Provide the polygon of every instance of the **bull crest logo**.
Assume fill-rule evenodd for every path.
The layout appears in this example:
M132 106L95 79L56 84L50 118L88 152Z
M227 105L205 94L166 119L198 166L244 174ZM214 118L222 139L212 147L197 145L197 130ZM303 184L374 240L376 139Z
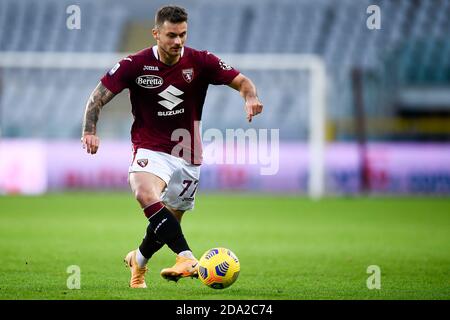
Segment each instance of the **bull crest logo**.
M191 69L183 69L182 71L182 75L185 81L189 83L193 80L194 75L194 71L193 68L189 68Z
M138 159L137 162L138 165L142 167L145 167L148 163L148 159Z

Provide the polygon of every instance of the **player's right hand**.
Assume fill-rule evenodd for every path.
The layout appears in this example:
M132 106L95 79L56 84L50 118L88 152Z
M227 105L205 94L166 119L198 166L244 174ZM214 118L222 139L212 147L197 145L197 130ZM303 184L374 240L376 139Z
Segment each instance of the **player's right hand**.
M99 141L100 143L98 136L97 136L93 134L89 134L85 133L82 137L81 140L83 148L84 149L86 149L88 154L95 154L97 151L99 147Z
M258 97L254 97L246 99L245 108L247 116L246 117L248 122L252 122L252 118L257 115L261 113L263 109L263 106Z

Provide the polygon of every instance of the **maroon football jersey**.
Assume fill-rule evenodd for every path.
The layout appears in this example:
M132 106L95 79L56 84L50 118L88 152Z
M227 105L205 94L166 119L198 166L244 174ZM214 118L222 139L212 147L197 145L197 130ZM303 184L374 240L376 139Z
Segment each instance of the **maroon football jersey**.
M186 47L182 49L180 60L172 66L168 66L159 60L157 45L127 57L116 64L101 80L104 86L116 95L126 88L129 89L134 120L131 130L131 138L134 150L141 148L164 152L180 157L193 164L201 164L202 159L201 134L199 126L208 85L229 84L240 72L229 66L217 57L206 51L199 51Z

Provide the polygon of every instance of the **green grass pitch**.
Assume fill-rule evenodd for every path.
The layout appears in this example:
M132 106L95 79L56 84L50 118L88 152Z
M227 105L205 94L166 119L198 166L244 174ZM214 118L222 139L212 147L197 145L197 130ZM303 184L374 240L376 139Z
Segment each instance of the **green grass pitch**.
M185 214L182 226L191 247L198 258L208 249L217 246L228 247L236 253L241 263L241 272L237 281L233 286L223 290L210 289L196 279L182 279L177 283L164 281L159 274L160 269L174 264L174 254L165 246L150 262L147 277L148 289L138 290L128 288L129 272L121 261L128 251L138 246L145 232L146 222L137 203L129 193L75 193L71 194L52 194L36 197L0 196L0 299L254 299L450 299L450 200L442 198L330 198L317 202L293 196L243 195L229 194L215 195L199 193L195 211ZM72 265L80 266L81 273L81 290L68 290L66 283L70 275L66 269ZM366 272L369 265L378 265L381 271L381 288L369 290L366 283L371 274Z

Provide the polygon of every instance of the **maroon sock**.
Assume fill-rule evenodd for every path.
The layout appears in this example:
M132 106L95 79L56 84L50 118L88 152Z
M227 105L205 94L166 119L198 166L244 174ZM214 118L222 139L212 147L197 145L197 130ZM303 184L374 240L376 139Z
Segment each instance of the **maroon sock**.
M149 219L155 214L159 212L160 210L164 208L164 205L161 201L157 202L144 208L144 213L147 218L148 219Z

